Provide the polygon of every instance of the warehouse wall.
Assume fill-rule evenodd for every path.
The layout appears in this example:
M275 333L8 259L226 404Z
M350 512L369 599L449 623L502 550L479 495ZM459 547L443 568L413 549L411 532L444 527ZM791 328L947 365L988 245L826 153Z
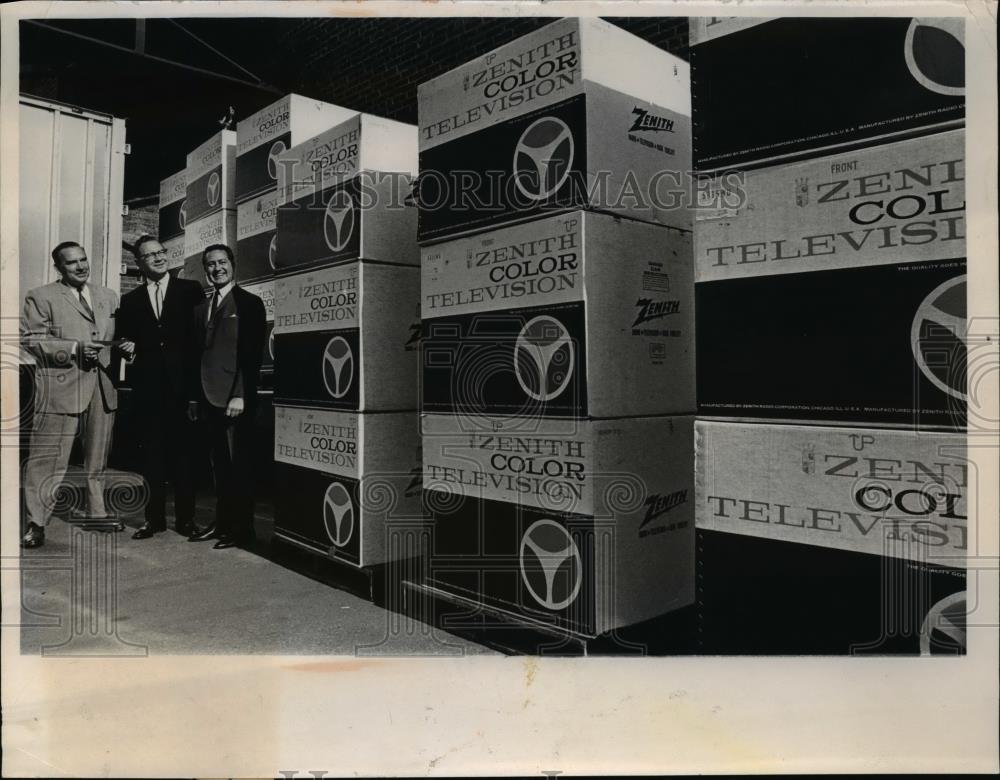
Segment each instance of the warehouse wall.
M275 80L293 91L408 123L416 123L416 88L419 84L551 22L552 18L400 19L331 20L311 18L301 20L284 34L272 51L279 54L267 67L268 72L282 74ZM686 17L654 18L608 18L612 23L680 57L687 58L688 22Z
M415 124L417 85L548 23L556 18L504 18L374 19L264 18L183 20L185 27L261 79L259 87L220 78L211 73L247 79L247 74L195 42L167 20L146 20L145 51L158 57L207 69L199 73L128 51L134 24L130 21L62 20L57 26L67 34L30 24L20 25L20 85L22 92L126 118L132 153L126 163L125 198L145 197L158 192L159 180L184 166L185 154L219 129L218 121L232 105L238 118L246 117L290 91ZM686 60L688 18L608 18L615 24ZM89 36L102 39L126 49L104 47Z

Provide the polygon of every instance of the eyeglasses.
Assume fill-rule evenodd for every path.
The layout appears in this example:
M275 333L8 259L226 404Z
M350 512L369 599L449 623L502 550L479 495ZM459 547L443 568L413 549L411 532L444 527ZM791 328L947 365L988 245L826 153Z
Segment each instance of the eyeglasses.
M168 254L167 249L161 249L154 252L145 253L141 255L139 259L144 261L150 258L158 256L164 256Z

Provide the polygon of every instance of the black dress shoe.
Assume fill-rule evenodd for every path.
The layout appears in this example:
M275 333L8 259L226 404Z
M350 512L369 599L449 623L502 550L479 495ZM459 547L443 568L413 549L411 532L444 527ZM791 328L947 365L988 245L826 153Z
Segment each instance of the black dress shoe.
M144 523L132 536L133 539L144 539L152 537L157 533L163 532L165 528L157 526L154 526L148 523Z
M23 536L21 542L21 547L27 549L40 547L44 544L45 536L44 528L33 523L29 522L27 530Z
M200 531L193 531L188 538L188 541L193 542L207 541L215 537L215 527L210 527Z
M227 549L236 546L235 541L227 537L223 537L218 540L213 547L213 549Z

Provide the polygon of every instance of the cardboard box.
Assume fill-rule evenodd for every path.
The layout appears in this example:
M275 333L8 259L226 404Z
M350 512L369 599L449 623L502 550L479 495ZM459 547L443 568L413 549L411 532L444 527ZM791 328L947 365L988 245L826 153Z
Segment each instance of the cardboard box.
M769 17L689 17L689 41L691 47L754 26L770 21Z
M941 18L795 18L777 19L755 24L727 23L719 35L711 34L690 49L694 127L697 143L694 154L694 169L704 171L760 165L831 154L848 147L867 146L914 135L953 129L964 125L964 20ZM695 24L696 38L702 32Z
M261 368L262 373L268 374L273 373L274 359L274 342L273 333L275 305L274 286L273 279L260 282L248 284L240 284L245 290L261 298L265 306L266 324L265 343L263 353L263 362ZM270 389L270 379L267 387Z
M501 427L461 415L421 415L424 465L424 502L432 517L431 553L426 567L428 584L517 618L592 636L673 611L694 602L693 417L656 417L584 421L512 418Z
M280 158L278 230L276 269L283 270L364 259L411 265L420 263L415 241L416 211L409 198L416 167L416 127L362 114L353 118L292 149Z
M329 128L346 120L357 112L350 109L295 94L289 94L238 123L236 133L235 203L239 204L250 198L276 189L278 173L277 161L282 153Z
M279 197L277 191L269 191L245 201L237 207L237 279L241 282L253 282L271 278L276 267L276 220Z
M275 278L274 284L275 306L274 344L275 360L275 398L277 403L360 411L396 411L417 409L417 358L419 342L419 270L413 267L354 262Z
M236 225L236 215L234 211L218 211L213 214L195 222L188 224L185 230L185 258L183 274L185 278L195 279L206 287L210 286L205 277L202 261L202 252L209 246L215 244L226 244L231 248L235 245Z
M419 440L417 415L412 412L392 414L364 414L326 410L275 407L275 535L302 548L359 567L377 565L388 561L387 536L392 519L412 520L421 518L419 480L413 485L415 474L419 474Z
M184 268L186 256L185 247L185 236L182 232L180 236L160 241L167 253L168 271L178 268Z
M186 211L185 204L187 179L185 168L161 181L160 186L158 224L158 237L161 243L179 237L183 237L186 221Z
M967 555L977 553L966 515L980 477L967 460L965 435L888 429L759 424L697 420L695 424L700 636L702 653L823 654L964 652L964 613L960 614L961 632L949 631L946 620L963 596Z
M691 413L695 409L691 233L578 210L422 249L423 411L448 413L459 411L485 415L612 416Z
M969 546L968 507L969 482L977 477L967 458L964 433L934 433L892 429L759 424L697 420L696 427L697 527L709 530L897 558L964 569Z
M966 574L964 570L863 553L698 528L697 533L697 655L958 655L966 652Z
M899 263L954 259L966 257L964 129L798 163L772 167L747 173L741 190L745 196L738 208L726 208L723 200L737 194L721 176L706 191L706 208L697 213L695 225L696 282L703 281Z
M556 21L419 86L418 109L420 132L419 241L428 243L539 216L546 211L592 208L690 230L687 178L691 159L690 91L688 63L606 22L592 18L569 18Z
M699 415L840 421L876 425L965 427L966 423L967 388L965 260L904 263L696 283L697 391Z
M235 175L235 154L236 132L227 130L221 130L187 155L185 219L186 225L201 220L220 211L235 209L234 189Z

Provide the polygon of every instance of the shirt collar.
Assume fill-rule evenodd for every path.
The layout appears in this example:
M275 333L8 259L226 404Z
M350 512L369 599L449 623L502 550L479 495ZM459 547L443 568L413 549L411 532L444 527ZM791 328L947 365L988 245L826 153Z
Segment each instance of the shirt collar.
M159 281L161 290L165 291L169 282L170 276L169 274L165 274ZM155 287L157 281L150 279L146 279L146 285L150 288Z
M224 287L217 290L219 297L220 301L226 297L232 290L235 284L231 281L232 282L227 283Z
M59 280L61 284L65 285L69 289L71 293L78 297L82 294L85 299L89 302L92 298L87 282L80 289L66 282Z

